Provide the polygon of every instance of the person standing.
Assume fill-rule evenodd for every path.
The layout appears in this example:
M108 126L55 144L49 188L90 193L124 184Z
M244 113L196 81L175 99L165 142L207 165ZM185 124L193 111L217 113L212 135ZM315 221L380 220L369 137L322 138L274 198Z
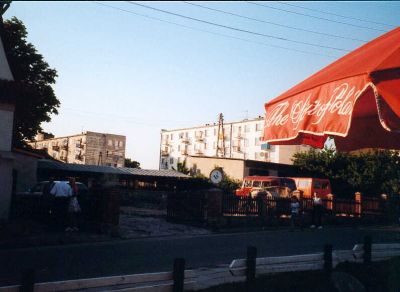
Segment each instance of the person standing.
M77 200L78 194L78 189L76 183L75 178L71 177L70 179L69 177L69 184L72 190L68 205L68 217L69 225L66 229L66 231L79 231L78 226L78 214L81 210L78 199Z
M291 201L291 229L294 230L295 226L299 224L301 228L301 220L300 215L301 217L300 210L300 202L297 196L292 196ZM300 224L299 222L300 220Z
M322 221L323 207L321 197L320 199L314 191L313 200L313 204L312 223L311 228L315 228L322 229Z
M58 229L62 230L66 227L67 214L67 210L70 197L72 194L72 189L70 185L69 185L67 181L60 181L56 182L50 192L54 197L54 211L55 221Z
M41 204L43 212L43 218L47 224L51 224L52 221L53 223L54 217L54 197L50 192L52 189L55 183L55 179L54 177L50 177L48 182L44 185L43 190L43 194L41 200Z

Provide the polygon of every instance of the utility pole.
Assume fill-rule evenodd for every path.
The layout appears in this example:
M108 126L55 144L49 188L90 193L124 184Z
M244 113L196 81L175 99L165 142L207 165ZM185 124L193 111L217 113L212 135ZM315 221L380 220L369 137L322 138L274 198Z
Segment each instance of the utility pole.
M220 113L218 119L218 126L217 139L216 156L219 157L225 157L225 141L224 126L224 122L223 115L224 114ZM220 140L222 140L222 143L220 143ZM222 147L219 145L222 144ZM223 156L220 156L221 155Z

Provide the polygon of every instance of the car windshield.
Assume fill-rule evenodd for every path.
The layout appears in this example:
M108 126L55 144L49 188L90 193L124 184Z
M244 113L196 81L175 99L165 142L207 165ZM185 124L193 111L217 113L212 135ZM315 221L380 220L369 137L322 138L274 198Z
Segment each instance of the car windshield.
M41 183L37 184L33 187L31 188L31 192L42 192L43 190L44 183Z

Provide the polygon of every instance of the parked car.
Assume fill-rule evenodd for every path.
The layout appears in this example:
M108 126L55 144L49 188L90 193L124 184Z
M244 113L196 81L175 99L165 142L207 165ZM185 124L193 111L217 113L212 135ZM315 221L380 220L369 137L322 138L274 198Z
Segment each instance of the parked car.
M292 177L296 184L297 189L301 192L301 196L305 198L311 198L315 192L319 198L327 198L327 195L331 194L332 190L331 185L329 179L313 178L308 177L306 178Z
M26 192L21 192L17 193L16 197L13 204L14 211L12 211L18 215L14 215L19 217L23 216L31 218L37 218L42 219L47 217L44 215L49 213L49 209L52 205L52 200L53 196L47 197L43 196L43 192L44 188L48 181L41 181L36 184ZM82 210L82 213L86 214L89 210L91 205L91 198L89 195L89 191L88 187L84 184L80 182L76 182L78 190L78 201ZM60 183L60 181L55 181L55 183Z
M17 195L24 195L41 196L43 195L43 191L44 187L49 181L41 181L28 190L29 191L17 193ZM78 182L76 182L76 183L78 190L78 195L80 196L84 196L88 194L88 188L85 184ZM55 183L61 182L59 181L55 181Z
M259 195L266 195L270 197L290 197L293 192L297 189L295 181L291 178L284 177L266 176L249 176L244 178L243 183L241 188L236 190L236 195L244 197L255 197Z

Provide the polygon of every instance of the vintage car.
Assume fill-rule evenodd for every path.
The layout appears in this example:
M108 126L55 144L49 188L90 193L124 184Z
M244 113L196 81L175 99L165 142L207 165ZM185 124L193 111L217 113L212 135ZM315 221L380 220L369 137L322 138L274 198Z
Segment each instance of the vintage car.
M265 195L269 197L290 197L295 190L296 192L296 183L292 178L271 176L248 176L244 178L243 183L241 188L236 190L236 195L243 197L256 197L260 195Z

